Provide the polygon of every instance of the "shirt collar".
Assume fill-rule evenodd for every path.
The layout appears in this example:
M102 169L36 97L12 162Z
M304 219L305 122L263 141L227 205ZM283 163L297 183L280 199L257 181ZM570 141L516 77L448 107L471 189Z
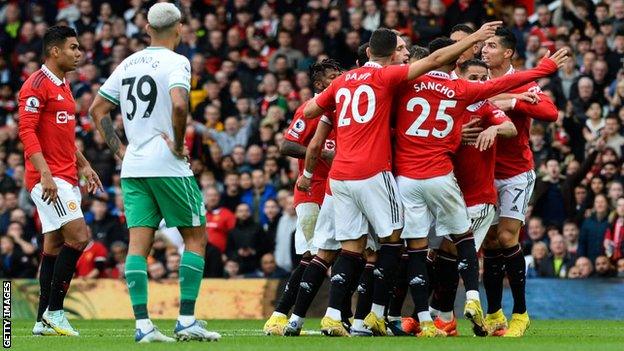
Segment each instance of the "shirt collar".
M61 79L63 80L60 79L51 71L43 64L41 68L41 70L55 85L59 86L66 83L65 78Z
M365 67L378 68L382 68L383 66L375 62L368 61L362 66Z
M505 74L505 75L509 75L515 73L515 70L513 66L511 64L509 69Z
M429 72L425 75L438 78L446 79L450 80L451 78L451 76L447 73L440 71L438 71L434 70Z

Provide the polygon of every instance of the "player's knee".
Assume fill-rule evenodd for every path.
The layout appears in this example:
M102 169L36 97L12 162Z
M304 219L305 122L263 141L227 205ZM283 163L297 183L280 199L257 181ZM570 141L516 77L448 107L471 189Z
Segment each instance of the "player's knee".
M482 248L488 250L492 250L500 248L499 241L498 243L498 238L489 236L487 236L484 240L482 244Z
M444 252L451 255L455 256L457 255L457 251L455 245L449 240L445 238L440 246L439 251Z
M338 251L334 251L319 249L316 255L318 257L324 261L330 264L334 261L337 255Z
M407 241L407 245L408 249L414 250L421 249L428 246L428 239L426 238L421 238L417 239L412 239Z
M501 248L506 248L514 246L518 244L518 235L519 234L514 231L506 229L501 229L503 230L499 230L498 237L498 243Z
M382 238L379 238L379 242L382 244L392 244L401 242L401 237L400 239L401 234L401 230L394 230L390 236Z
M370 263L375 263L377 260L377 253L373 250L369 248L368 247L365 251L365 257L367 262Z

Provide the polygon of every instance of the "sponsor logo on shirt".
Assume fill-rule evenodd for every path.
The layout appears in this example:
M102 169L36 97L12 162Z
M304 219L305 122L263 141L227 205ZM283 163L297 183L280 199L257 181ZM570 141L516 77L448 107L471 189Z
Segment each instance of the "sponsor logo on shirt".
M26 101L25 111L30 112L37 113L40 106L40 102L37 98L33 96L34 97L28 97Z
M65 124L70 120L74 120L75 118L74 114L70 115L66 112L68 111L58 111L56 115L56 123L59 124Z

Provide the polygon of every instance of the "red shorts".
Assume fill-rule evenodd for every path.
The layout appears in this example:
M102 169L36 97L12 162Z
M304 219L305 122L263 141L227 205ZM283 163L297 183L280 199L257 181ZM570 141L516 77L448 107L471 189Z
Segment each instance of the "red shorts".
M321 181L319 180L312 180L311 187L309 192L303 192L299 190L295 186L294 193L294 203L295 207L302 203L315 203L321 206L325 195L325 189L327 181L326 179Z

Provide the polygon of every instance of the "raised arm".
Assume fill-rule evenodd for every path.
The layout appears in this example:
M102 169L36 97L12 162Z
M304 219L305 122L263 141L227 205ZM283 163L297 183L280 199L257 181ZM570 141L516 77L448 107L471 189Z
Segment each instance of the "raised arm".
M113 102L99 94L95 98L89 110L89 114L94 122L97 129L113 153L121 160L123 160L126 148L115 131L114 125L110 116L110 111L116 106Z
M484 24L479 30L452 45L436 51L423 59L416 61L410 64L408 73L407 80L411 80L428 72L451 62L455 60L465 51L470 48L475 44L494 36L497 27L502 26L502 21L492 21Z
M501 93L515 89L541 78L546 77L556 72L558 68L562 67L564 63L568 58L567 49L560 49L555 54L550 57L548 52L546 55L534 69L519 72L483 82L467 82L467 97L469 102L478 101L488 99Z

